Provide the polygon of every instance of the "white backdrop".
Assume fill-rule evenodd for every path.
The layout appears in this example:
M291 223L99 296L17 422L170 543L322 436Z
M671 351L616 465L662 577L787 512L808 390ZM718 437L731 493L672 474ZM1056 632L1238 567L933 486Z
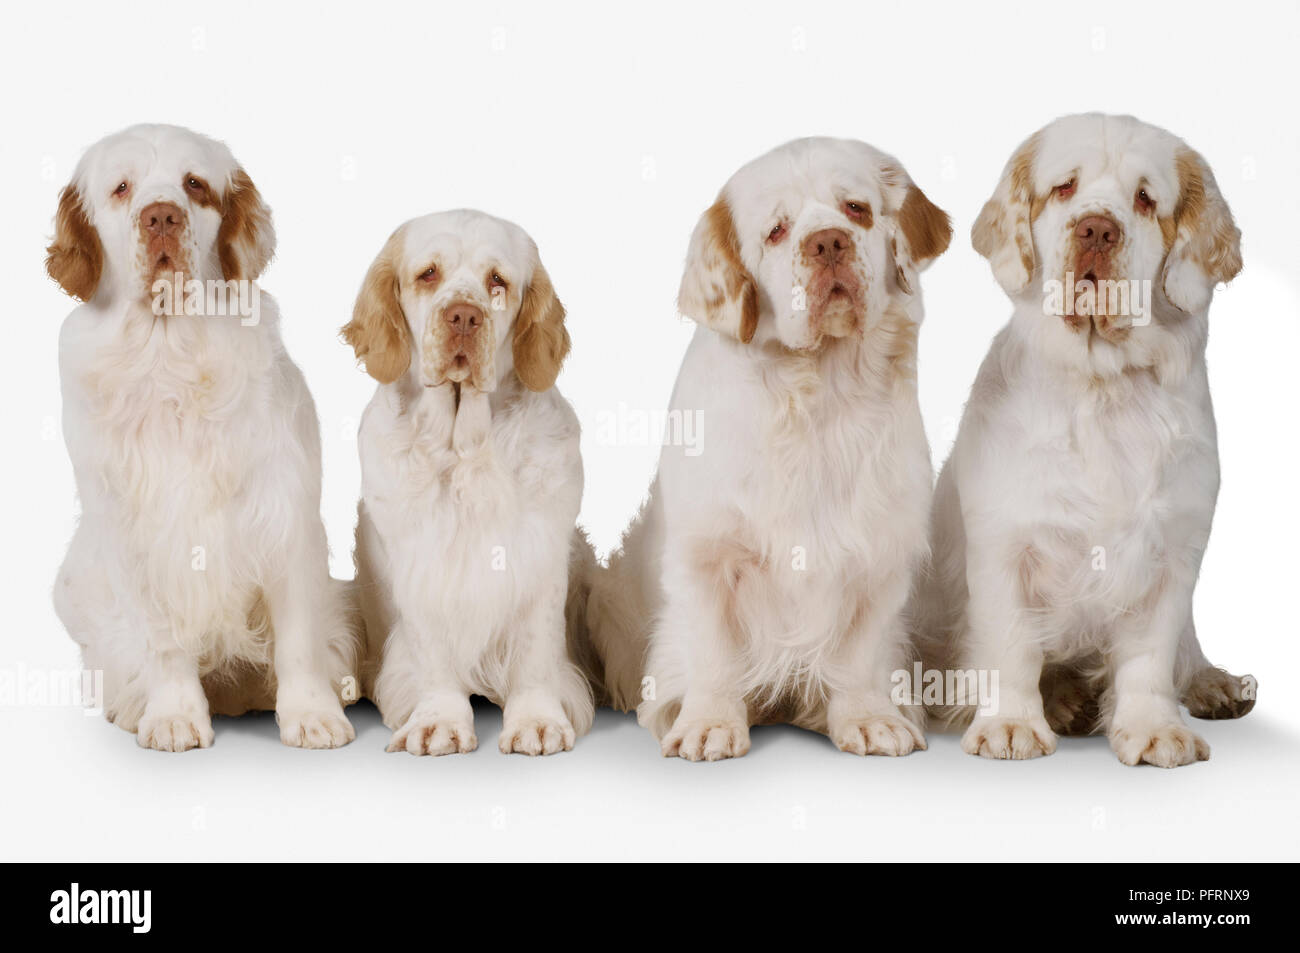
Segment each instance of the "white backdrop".
M74 482L58 430L57 326L72 304L42 270L57 194L87 144L139 120L180 123L227 141L274 209L280 249L262 284L282 303L286 343L315 393L324 439L324 509L337 575L348 576L358 473L354 429L373 386L337 338L365 269L389 232L405 218L448 207L475 206L517 221L533 235L568 311L574 349L558 384L583 419L587 487L581 518L606 553L643 497L658 450L650 441L608 439L607 423L663 409L692 326L674 316L674 298L690 228L727 176L744 161L789 138L818 133L862 138L896 155L956 226L953 246L924 276L927 316L920 348L921 401L937 467L943 461L976 366L1009 307L967 234L1012 148L1055 115L1087 109L1131 113L1179 133L1210 162L1244 232L1245 271L1213 306L1209 355L1225 481L1197 599L1198 627L1212 660L1261 679L1261 703L1244 722L1199 725L1215 750L1211 762L1173 772L1120 768L1101 739L1065 743L1054 757L1030 764L987 764L961 755L952 737L896 764L841 756L822 738L787 729L758 730L752 755L733 764L705 766L662 761L649 734L607 712L575 752L543 763L496 754L492 711L480 711L481 751L453 760L381 755L387 735L372 710L357 712L358 742L333 754L280 749L270 717L218 722L215 748L175 757L137 751L129 735L65 709L0 708L0 857L742 856L939 857L1296 856L1297 728L1289 680L1296 670L1297 476L1298 217L1297 4L1150 3L656 4L228 3L23 5L0 37L3 134L0 138L0 258L8 304L6 369L0 375L8 545L1 547L8 627L0 644L0 670L75 668L76 652L51 611L48 591L75 521Z

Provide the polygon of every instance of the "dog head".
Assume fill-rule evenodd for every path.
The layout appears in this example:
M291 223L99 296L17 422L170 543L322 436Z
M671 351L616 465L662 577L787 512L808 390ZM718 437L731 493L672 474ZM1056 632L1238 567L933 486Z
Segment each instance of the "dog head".
M124 295L132 299L148 298L157 279L173 281L178 273L186 280L254 280L274 255L275 239L270 212L250 179L224 144L177 126L137 125L103 139L86 152L60 197L53 241L48 248L47 271L68 293L83 300Z
M356 302L353 317L341 332L369 373L381 383L390 383L413 371L425 387L451 382L490 392L512 371L530 390L543 391L552 386L570 346L564 311L530 237L518 226L477 211L461 210L430 215L407 222L393 233L369 269Z
M793 351L815 351L831 339L861 337L886 309L892 296L912 296L917 274L946 248L952 234L947 216L927 199L896 160L859 141L821 138L794 140L745 165L732 177L698 223L692 236L678 298L680 312L708 327L746 343L776 342Z
M1012 155L993 196L984 207L971 231L974 248L989 260L997 280L1013 299L1043 295L1045 318L1054 320L1081 344L1119 347L1182 315L1206 311L1216 283L1229 281L1241 269L1240 234L1206 162L1176 136L1130 117L1089 114L1061 118L1035 133Z

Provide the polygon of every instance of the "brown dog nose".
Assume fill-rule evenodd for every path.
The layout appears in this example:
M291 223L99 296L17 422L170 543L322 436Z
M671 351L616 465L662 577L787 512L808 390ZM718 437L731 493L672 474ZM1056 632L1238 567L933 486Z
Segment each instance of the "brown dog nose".
M1097 250L1109 250L1120 242L1122 232L1118 224L1108 217L1093 214L1079 221L1075 230L1075 236L1083 248Z
M807 236L802 243L802 252L805 258L816 260L824 266L833 266L843 258L849 257L853 250L853 242L847 231L837 228L827 228L815 232Z
M453 331L462 334L470 334L483 324L484 312L474 304L466 302L455 302L443 311L443 318Z
M185 225L185 214L177 205L166 202L156 202L144 208L140 214L141 227L152 236L160 236L165 237L175 234Z

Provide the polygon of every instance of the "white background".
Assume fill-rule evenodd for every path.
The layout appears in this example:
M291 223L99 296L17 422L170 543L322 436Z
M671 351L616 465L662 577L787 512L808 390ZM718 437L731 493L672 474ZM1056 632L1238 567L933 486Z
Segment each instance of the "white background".
M955 224L954 244L923 278L928 312L920 346L921 400L937 466L947 452L974 370L1009 307L967 235L1013 147L1057 114L1087 110L1128 112L1177 132L1209 160L1244 232L1245 272L1214 301L1209 356L1225 482L1197 598L1198 630L1213 661L1261 679L1261 702L1242 723L1196 723L1214 748L1211 762L1172 771L1122 768L1101 739L1067 740L1048 760L997 764L961 755L954 736L932 737L930 751L896 761L843 756L822 737L786 728L756 729L752 754L736 762L700 766L659 758L656 742L629 717L605 712L573 753L543 760L496 753L497 711L479 710L479 752L434 760L382 753L388 735L370 706L352 710L359 738L341 752L282 749L271 715L218 722L215 748L176 756L138 750L129 734L70 709L0 708L0 858L770 858L1297 858L1297 513L1298 283L1297 4L838 4L661 2L637 4L214 4L24 4L0 34L0 169L5 358L0 377L6 541L0 552L6 611L0 669L74 669L79 662L47 596L75 520L75 486L58 430L57 326L72 304L44 274L42 258L58 193L85 146L135 121L176 122L228 141L274 209L280 248L263 284L282 304L286 342L315 394L324 438L324 509L337 575L348 576L359 474L353 430L373 387L337 338L369 260L401 220L446 207L475 206L517 221L533 235L568 311L574 349L558 384L583 419L587 487L581 516L603 554L614 545L652 477L656 446L598 439L598 422L663 408L692 327L674 314L674 298L690 228L727 176L750 157L796 135L830 134L862 138L896 155Z

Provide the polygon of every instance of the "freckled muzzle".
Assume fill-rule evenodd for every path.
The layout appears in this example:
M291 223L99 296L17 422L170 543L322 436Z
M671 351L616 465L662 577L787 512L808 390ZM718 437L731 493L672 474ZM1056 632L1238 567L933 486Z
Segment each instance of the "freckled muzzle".
M139 215L138 226L141 249L140 261L142 273L148 278L177 271L190 272L186 244L188 234L188 221L186 213L176 204L169 202L153 202L142 209Z
M1069 226L1070 252L1067 256L1066 292L1074 301L1063 317L1068 327L1077 332L1090 331L1115 344L1127 335L1131 322L1133 305L1124 271L1125 232L1114 216L1103 211L1086 212Z
M866 281L853 237L847 230L840 228L820 228L806 235L799 243L797 267L805 293L810 331L815 338L828 337L839 338L863 330L866 314Z
M479 390L490 391L495 385L492 320L487 310L470 300L456 299L434 308L430 319L426 324L422 342L422 378L426 386L435 386L448 382L459 384L467 383Z
M1073 229L1075 275L1082 279L1094 281L1113 277L1115 259L1122 247L1123 232L1119 224L1111 217L1099 214L1090 214L1078 220Z

